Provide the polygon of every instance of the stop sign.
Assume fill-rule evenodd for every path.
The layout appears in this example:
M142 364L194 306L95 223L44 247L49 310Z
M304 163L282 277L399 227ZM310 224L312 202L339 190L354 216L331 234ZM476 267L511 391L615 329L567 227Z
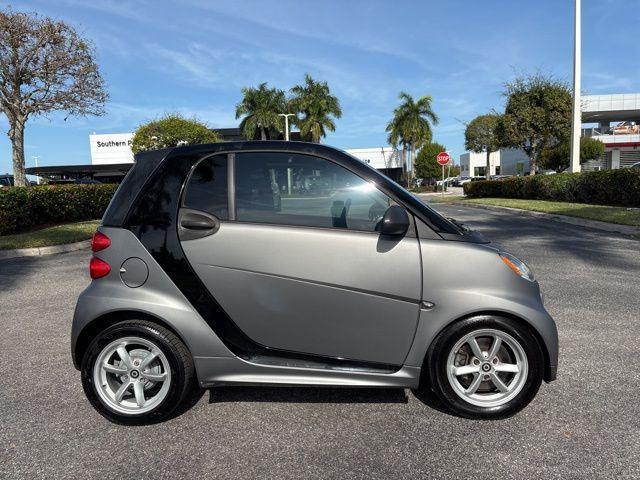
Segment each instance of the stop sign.
M444 152L440 152L437 156L436 159L439 165L444 166L448 164L450 160L450 157L448 153Z

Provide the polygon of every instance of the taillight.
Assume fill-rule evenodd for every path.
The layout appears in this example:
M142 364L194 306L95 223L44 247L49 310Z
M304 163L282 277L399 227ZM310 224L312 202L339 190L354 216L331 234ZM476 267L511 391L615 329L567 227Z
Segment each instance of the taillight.
M92 237L91 246L93 252L97 252L105 249L109 247L111 243L109 237L102 233L97 230Z
M93 257L90 262L89 271L90 269L90 275L92 279L97 279L105 276L109 274L111 269L108 263L96 257Z

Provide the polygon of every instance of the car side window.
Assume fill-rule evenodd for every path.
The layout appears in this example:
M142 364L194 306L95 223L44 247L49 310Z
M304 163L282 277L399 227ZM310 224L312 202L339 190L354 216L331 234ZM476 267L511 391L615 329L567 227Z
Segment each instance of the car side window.
M190 177L187 185L184 197L184 206L190 208L203 211L213 215L222 220L228 220L229 216L228 209L227 162L226 155L216 155L207 158L198 163Z
M391 204L391 199L379 190L374 185L335 163L315 156L284 153L253 152L236 154L236 200L238 221L312 227L338 228L362 231L376 231L386 210Z

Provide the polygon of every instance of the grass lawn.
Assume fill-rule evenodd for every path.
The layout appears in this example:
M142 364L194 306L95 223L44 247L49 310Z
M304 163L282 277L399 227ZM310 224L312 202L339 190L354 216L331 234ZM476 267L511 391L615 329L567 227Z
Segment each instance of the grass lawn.
M29 232L10 235L0 236L0 250L40 247L70 243L90 239L101 220L88 221L73 223L59 225Z
M582 218L601 221L618 224L636 226L640 226L640 208L633 208L597 205L540 200L535 200L500 198L483 198L467 199L461 196L446 196L443 198L439 198L432 200L437 202L488 205L508 207L541 212Z

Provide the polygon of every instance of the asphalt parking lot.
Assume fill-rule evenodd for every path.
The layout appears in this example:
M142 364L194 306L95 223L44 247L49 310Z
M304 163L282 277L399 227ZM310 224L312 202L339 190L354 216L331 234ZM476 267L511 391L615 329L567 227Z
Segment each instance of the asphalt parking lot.
M165 423L143 427L124 427L113 425L94 412L84 397L78 372L72 367L69 350L69 330L75 299L88 282L88 251L0 262L0 478L312 478L640 478L640 241L547 220L456 206L438 206L444 212L487 234L495 243L528 261L540 281L548 309L558 323L561 345L558 381L544 385L530 406L511 419L491 422L463 420L439 411L429 399L418 399L412 391L296 388L219 388L204 393L190 410Z

